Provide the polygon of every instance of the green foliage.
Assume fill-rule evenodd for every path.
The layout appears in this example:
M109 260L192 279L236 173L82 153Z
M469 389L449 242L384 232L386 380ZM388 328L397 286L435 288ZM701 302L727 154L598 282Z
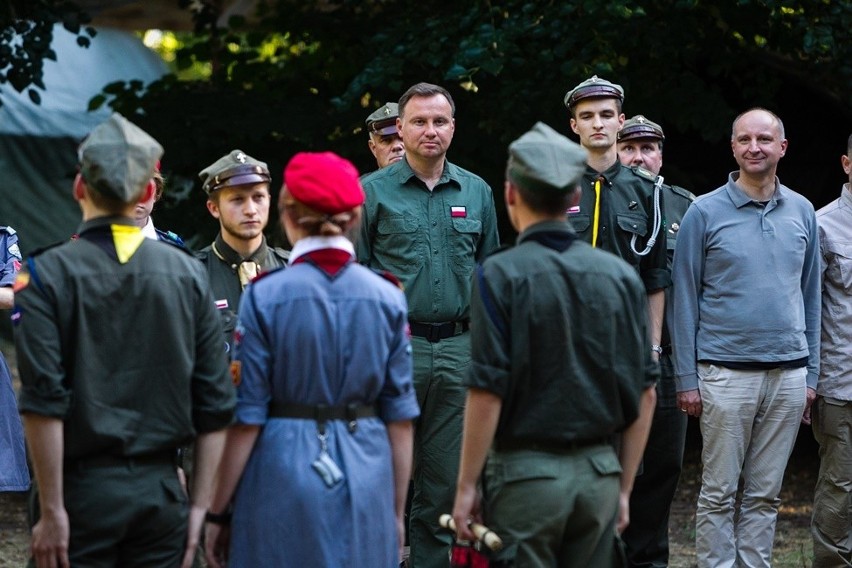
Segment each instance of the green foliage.
M88 47L91 39L97 34L93 27L85 26L89 21L88 16L72 3L59 0L27 0L29 1L5 3L0 14L0 76L0 85L8 84L19 93L26 92L30 100L37 105L42 101L38 90L44 90L43 75L43 60L57 60L57 55L50 47L53 35L53 25L60 22L67 31L77 36L76 41L80 47ZM2 89L0 89L0 105L2 105Z

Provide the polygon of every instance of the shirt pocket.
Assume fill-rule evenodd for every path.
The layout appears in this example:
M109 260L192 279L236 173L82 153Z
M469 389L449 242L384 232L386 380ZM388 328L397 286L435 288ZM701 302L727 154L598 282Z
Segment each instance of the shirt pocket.
M632 238L633 234L640 238L646 236L648 223L647 216L640 214L619 214L617 217L617 223L620 230L627 233L628 238Z
M476 219L462 218L452 218L452 227L448 236L453 257L452 268L456 273L464 275L472 275L476 261L476 254L482 231L482 222Z
M852 291L852 243L835 243L827 243L827 252L831 259L826 268L826 276L832 283L839 284L844 290L848 292Z
M578 234L582 234L588 231L591 223L590 216L586 214L576 214L572 215L568 215L568 219L574 229Z
M398 276L415 273L422 267L424 258L423 249L423 242L419 229L419 224L416 218L409 216L395 215L380 218L377 223L376 243L373 247L374 254L381 261L381 266Z

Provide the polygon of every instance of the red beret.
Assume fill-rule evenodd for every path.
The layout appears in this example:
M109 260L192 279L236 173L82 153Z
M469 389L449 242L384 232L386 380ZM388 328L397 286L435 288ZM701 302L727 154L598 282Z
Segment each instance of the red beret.
M313 153L302 152L295 155L284 169L284 182L289 192L294 199L315 210L331 215L349 211L363 204L365 199L363 190L360 184L357 170L351 162L331 152Z

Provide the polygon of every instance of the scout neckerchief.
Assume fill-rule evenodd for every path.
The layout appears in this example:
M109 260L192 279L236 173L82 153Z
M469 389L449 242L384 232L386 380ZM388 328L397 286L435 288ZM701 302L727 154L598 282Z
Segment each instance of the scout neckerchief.
M330 277L334 277L350 263L354 261L355 252L352 243L347 238L340 236L331 236L327 237L313 236L300 239L292 250L289 262L292 265L307 262L320 269Z
M246 287L249 282L263 271L263 263L267 256L267 248L265 238L255 252L247 258L243 258L222 240L221 232L211 246L212 250L217 257L231 267L238 275L242 289Z

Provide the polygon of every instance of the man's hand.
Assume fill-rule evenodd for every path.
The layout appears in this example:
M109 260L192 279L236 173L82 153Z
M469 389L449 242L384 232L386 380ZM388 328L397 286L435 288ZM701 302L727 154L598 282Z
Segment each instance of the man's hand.
M619 509L616 521L616 530L619 535L627 528L630 522L630 509L629 505L630 499L630 492L620 491L619 496Z
M204 521L206 510L198 506L194 505L190 509L188 523L188 529L187 540L184 557L181 564L181 568L190 568L193 564L199 542L201 531L204 525Z
M702 412L702 402L699 389L693 389L677 393L678 408L683 412L691 416L700 416Z
M31 552L37 568L71 568L68 556L69 534L70 530L68 516L65 508L52 513L48 511L44 511L32 530Z
M210 568L223 568L227 566L229 555L230 525L221 525L207 522L205 534L205 558Z
M810 387L807 387L806 398L806 404L801 421L804 425L810 425L812 422L812 417L811 412L812 406L817 397L816 390Z
M479 514L480 498L475 485L458 485L453 511L452 514L456 529L458 539L472 541L476 539L469 527L470 521L483 522Z

